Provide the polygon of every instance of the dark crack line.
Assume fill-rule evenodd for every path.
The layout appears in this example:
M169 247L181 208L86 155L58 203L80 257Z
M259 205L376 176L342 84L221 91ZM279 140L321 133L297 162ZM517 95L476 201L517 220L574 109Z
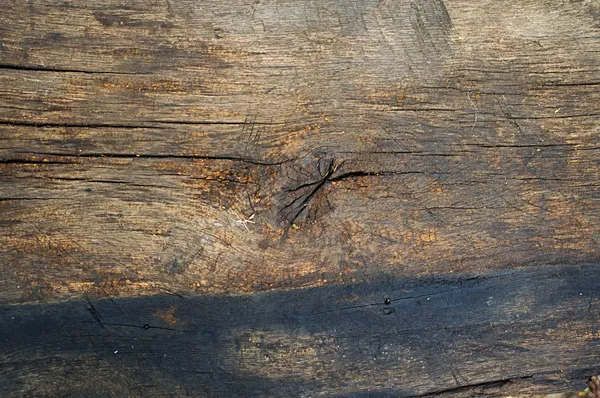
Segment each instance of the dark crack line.
M106 326L127 327L132 328L147 330L152 329L165 330L180 333L192 333L191 331L181 330L165 327L148 325L148 324L142 326L133 324L119 323L111 323L102 321L101 325L103 328ZM84 321L79 323L92 323L90 322ZM87 310L91 312L90 308Z
M335 159L329 163L327 173L323 177L316 185L312 190L301 202L298 209L295 214L289 223L294 223L294 222L304 210L308 205L311 200L321 189L330 179L333 174L337 169L343 165L344 161L342 161L339 165L335 166ZM297 200L293 200L290 204L291 205Z
M181 299L186 299L186 297L181 294L174 291L166 287L161 286L157 286L157 288L166 292L167 292L167 294L175 296Z
M303 188L313 186L320 183L320 181L315 181L313 182L302 184L294 188L292 188L285 191L289 193L294 192L295 192Z
M454 112L458 111L458 109L436 108L391 108L385 111L390 112ZM378 105L380 104L375 104Z
M455 289L450 289L438 292L436 292L414 296L408 296L391 299L390 298L390 302L396 302L408 300L419 299L421 298L435 296L444 294L456 291L459 288L453 288Z
M312 314L313 316L318 315L349 310L365 308L377 306L390 306L384 302L379 302L377 303L370 303L366 304L335 309L319 312ZM420 295L414 296L409 296L401 297L390 299L389 303L422 298L435 296L444 294L455 291L460 288L452 289Z
M101 328L105 328L102 318L101 314L97 311L95 307L89 299L85 299L89 305L90 306L86 308L90 313L95 320L100 326Z
M503 113L507 119L517 130L521 136L525 136L525 134L517 120L515 120L509 111L504 106L502 101L498 100L498 104Z
M29 66L0 63L0 69L7 70L20 71L43 72L53 72L72 73L95 74L127 75L149 75L153 73L147 72L121 72L107 71L87 70L83 69L63 68L57 68L41 66Z
M243 121L193 121L159 120L149 120L145 122L151 123L162 124L187 125L228 125L239 126L241 125L253 127L254 126L281 126L286 124L282 122L259 122L253 121L249 122Z
M374 176L378 174L374 172L356 171L351 171L353 172L348 172L338 175L334 177L330 178L330 181L339 181L352 178L361 177Z
M73 164L73 162L48 161L26 160L28 159L0 159L0 164L22 164L41 165L62 164Z
M483 148L535 148L533 149L542 148L565 147L573 147L577 144L488 144L470 143L466 143L462 145L469 146L473 146Z
M299 200L300 202L297 210L292 218L289 222L293 223L300 215L319 191L328 183L340 181L353 178L380 176L401 175L422 174L437 175L452 174L445 172L404 171L352 171L334 175L343 165L346 161L342 161L337 165L335 165L335 158L329 165L326 173L320 180L302 184L294 188L291 188L286 191L288 193L295 192L301 189L314 186L307 196L298 196L280 210L283 212L295 205Z
M214 182L222 184L226 184L230 183L235 184L239 184L243 186L252 185L256 185L256 183L243 181L230 178L221 178L199 177L192 177L188 175L184 175L190 178L190 180L199 180L203 181Z
M99 128L108 128L131 129L163 128L163 127L148 125L117 124L107 123L82 123L78 124L74 123L62 123L46 122L24 121L12 121L0 120L0 125L11 126L15 127L22 126L44 128L51 128L55 127L60 128L88 128L92 129Z
M53 177L28 177L31 178L38 178L47 179L55 181L83 182L89 183L125 185L134 187L149 188L155 188L172 189L173 187L162 185L133 183L133 182L117 180L88 179L84 178Z
M334 177L331 175L328 176L327 174L320 180L303 184L291 189L288 189L287 192L294 192L304 188L321 184L357 177L376 176L388 173L394 173L392 172L372 172L355 171L351 172L344 173Z
M25 121L18 121L0 120L0 125L13 126L22 126L44 128L60 127L65 128L109 128L132 129L147 129L151 128L158 129L164 129L171 125L187 125L191 126L198 125L213 125L236 126L244 125L253 126L281 126L285 124L280 122L254 122L248 123L241 121L193 121L161 120L144 120L139 122L148 124L124 124L102 123L65 123L47 122Z
M141 326L132 324L110 323L104 323L104 325L114 326L121 327L128 327L142 329L147 330L151 329L155 329L171 331L181 333L192 333L188 331L181 330L165 327L146 325Z
M434 207L426 207L426 211L447 210L493 210L504 209L503 207L499 207L495 206L491 207L474 207L448 206L438 206Z
M452 366L449 366L449 369L454 380L458 388L459 387L463 387L463 386L458 379L457 375Z
M562 115L540 116L512 116L511 119L516 120L533 120L554 119L566 119L577 118L596 117L600 116L600 113L582 113L580 114Z
M30 198L22 197L0 197L0 202L17 201L25 201L44 200L42 201L49 200L61 200L66 198L51 197L45 198L28 197Z
M386 304L382 303L368 303L370 304L366 304L342 308L323 311L311 314L311 316L315 316L325 314L349 310L356 309L366 308L376 306L382 306Z
M579 83L555 83L549 84L547 83L542 85L543 89L545 87L568 87L589 86L599 86L600 82L581 82Z
M278 166L291 161L290 159L274 162L266 162L264 161L236 156L224 155L182 155L166 154L124 153L83 153L79 154L52 152L17 152L18 154L25 155L47 156L62 157L85 158L114 158L133 159L137 158L142 159L173 159L196 160L213 160L236 161L255 165L268 166Z
M353 171L351 172L347 172L330 178L329 181L339 181L347 179L364 177L379 176L401 175L422 174L438 175L447 174L451 173L439 172L410 171Z
M497 387L501 387L507 384L511 383L515 380L525 380L533 378L534 374L528 374L528 375L512 377L470 384L439 390L431 391L426 393L408 396L406 398L418 398L441 394L452 393L458 393L468 391L475 388Z

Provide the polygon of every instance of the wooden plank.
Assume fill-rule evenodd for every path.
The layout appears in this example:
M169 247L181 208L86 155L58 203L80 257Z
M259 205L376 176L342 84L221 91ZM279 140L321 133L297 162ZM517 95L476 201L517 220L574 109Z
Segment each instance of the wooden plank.
M0 395L108 395L403 396L543 393L582 388L586 377L599 373L597 281L600 245L600 8L596 1L348 0L162 1L8 0L0 17L0 310Z
M5 1L0 21L0 230L1 302L19 302L76 297L150 294L170 291L216 294L367 281L385 274L396 277L562 263L586 263L600 260L600 66L598 5L592 1L565 2L561 0L474 3L466 0L374 1L161 1L34 1Z
M335 286L240 296L187 296L159 295L151 297L69 301L55 304L3 305L0 309L0 370L0 391L2 396L72 395L151 396L360 396L395 397L499 395L543 393L585 388L585 378L600 371L600 294L597 281L600 264L582 267L562 266L504 271L489 274L381 280L377 283Z

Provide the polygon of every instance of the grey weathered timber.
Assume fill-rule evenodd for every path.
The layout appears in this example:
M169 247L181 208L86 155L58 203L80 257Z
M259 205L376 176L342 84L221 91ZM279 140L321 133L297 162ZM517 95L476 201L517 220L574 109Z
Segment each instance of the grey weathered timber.
M600 290L592 275L600 273L598 264L579 267L567 266L526 269L460 277L447 276L386 280L371 284L345 285L241 296L188 296L160 295L150 297L76 300L53 304L3 305L0 309L0 358L0 395L5 396L91 396L316 397L343 397L500 396L584 389L586 376L600 372Z

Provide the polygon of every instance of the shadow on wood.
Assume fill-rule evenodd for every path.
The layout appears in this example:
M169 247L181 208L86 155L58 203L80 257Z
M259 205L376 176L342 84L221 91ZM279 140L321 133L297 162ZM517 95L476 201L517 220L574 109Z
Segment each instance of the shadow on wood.
M600 291L595 276L600 273L600 264L578 267L550 267L499 272L483 276L471 275L385 280L368 284L337 286L239 296L196 297L167 295L150 297L71 301L55 304L1 306L0 357L0 390L3 396L50 394L101 395L144 395L152 393L212 396L421 396L431 394L471 395L476 393L505 394L544 392L582 388L587 377L600 372Z

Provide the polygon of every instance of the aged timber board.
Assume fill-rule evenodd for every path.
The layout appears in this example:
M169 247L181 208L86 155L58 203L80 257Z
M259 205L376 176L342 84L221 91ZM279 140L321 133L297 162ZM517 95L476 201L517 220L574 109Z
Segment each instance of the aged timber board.
M92 293L98 296L153 294L167 290L215 294L360 282L382 275L406 276L597 261L600 257L600 6L596 1L470 1L463 0L293 1L9 1L4 0L0 21L0 262L3 266L0 299L5 302L70 298Z
M107 393L230 394L245 390L263 394L389 395L472 394L471 386L521 392L570 388L597 371L594 279L600 258L600 4L595 0L321 0L100 0L0 0L0 302L3 316L25 319L22 324L2 323L6 392L38 394L56 381L56 395L92 391L88 381ZM467 293L440 292L433 330L425 325L426 312L414 306L385 316L361 294L385 294L387 280L428 295L428 280L465 280L465 275L480 275L492 291L527 291L508 313L474 305L475 318L502 325L516 321L515 334L470 322ZM396 359L411 347L419 350L422 372L397 359L367 360L393 320ZM339 301L352 289L360 306L345 319L346 310L309 320L304 314L327 294ZM138 354L124 357L106 350L122 337L144 339ZM159 329L146 318L159 312L167 323L178 320L190 333ZM438 327L450 319L443 308L463 323L461 338ZM331 340L344 348L355 367L338 367ZM286 318L273 308L275 302L298 310ZM440 360L418 335L440 344ZM197 358L181 359L192 351L205 356L206 370ZM170 363L169 349L189 368ZM37 358L20 371L24 353ZM183 315L176 311L178 302L192 303ZM139 362L137 379L124 370ZM494 285L492 275L501 275L507 286ZM222 329L206 332L202 319ZM502 341L494 352L486 351L488 342ZM70 351L69 358L55 354L56 346ZM224 319L219 307L230 308L232 319ZM265 356L280 359L271 366L262 362ZM175 369L209 373L186 376ZM256 335L264 329L266 349ZM247 333L248 348L236 333ZM404 329L411 318L416 330ZM65 344L65 332L76 336ZM531 320L526 326L515 314Z
M600 265L564 266L489 273L484 276L387 279L371 284L343 285L241 296L188 296L158 295L150 297L68 301L55 304L3 305L0 313L0 379L0 396L151 396L155 395L225 397L241 396L418 397L432 394L453 396L500 395L582 389L587 375L600 373L600 292L597 281Z

